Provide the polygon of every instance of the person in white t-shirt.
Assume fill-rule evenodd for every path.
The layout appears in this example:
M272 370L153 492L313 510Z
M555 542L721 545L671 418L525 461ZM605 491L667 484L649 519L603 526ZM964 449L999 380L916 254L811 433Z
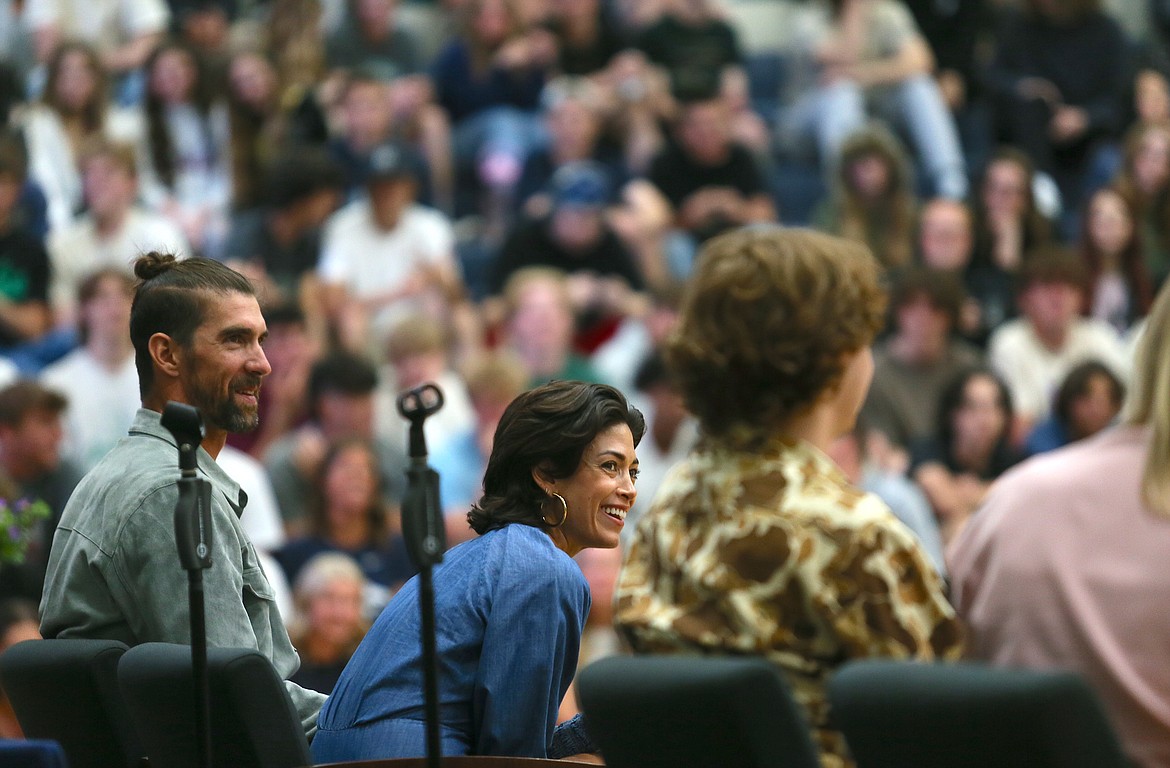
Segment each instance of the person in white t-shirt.
M991 366L1003 379L1010 390L1016 414L1012 433L1017 439L1027 434L1035 423L1050 413L1053 394L1070 370L1079 363L1097 359L1124 381L1128 380L1130 365L1123 343L1114 329L1107 322L1081 316L1087 275L1083 264L1070 254L1055 247L1024 261L1019 274L1018 301L1022 316L998 327L990 337L988 358Z
M103 136L111 140L137 142L143 128L141 118L137 111L119 106L109 101L109 79L96 50L86 43L71 41L60 44L48 63L46 86L40 100L29 104L20 120L28 152L29 175L45 193L49 227L54 230L67 225L82 205L82 181L78 160L86 139Z
M42 371L41 380L44 385L65 395L68 403L62 415L63 437L62 454L86 471L93 467L117 441L126 436L140 404L139 382L129 330L130 311L133 295L134 279L117 267L108 266L96 271L83 281L78 291L79 322L78 329L81 346Z
M24 22L33 32L38 60L45 62L62 40L80 40L95 46L99 52L104 68L111 73L120 74L139 69L165 34L171 17L167 3L162 0L28 0L24 14Z
M147 251L171 252L182 258L190 254L190 248L183 234L167 218L137 206L137 174L134 148L98 138L84 148L79 162L82 173L83 193L88 211L51 235L48 244L51 265L50 300L58 326L71 326L75 320L77 288L84 278L102 266L117 266L130 275L133 260Z
M454 234L450 221L440 212L416 203L421 162L407 146L389 142L372 151L365 196L345 206L327 222L318 272L323 285L327 312L344 345L352 349L380 353L386 334L396 321L417 313L441 318L462 291L462 282L454 251Z

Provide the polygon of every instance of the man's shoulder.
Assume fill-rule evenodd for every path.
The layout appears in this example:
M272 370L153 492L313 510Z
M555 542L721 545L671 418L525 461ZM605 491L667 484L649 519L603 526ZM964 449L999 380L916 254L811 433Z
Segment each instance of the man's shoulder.
M892 350L888 343L874 348L874 379L871 389L879 389L899 388L903 387L906 379L916 379L920 378L916 367L901 360Z
M142 433L133 432L119 441L83 478L82 483L88 490L115 489L120 493L131 493L136 489L147 492L162 486L175 484L179 476L177 450L159 438Z
M327 220L325 230L325 239L332 241L336 238L342 238L360 233L365 234L373 231L372 221L368 202L363 198L358 198L346 204L339 209Z
M403 214L403 225L411 227L424 227L435 229L452 230L452 223L446 215L437 209L420 203L408 205Z
M1117 331L1108 323L1102 320L1094 318L1080 318L1073 326L1072 333L1081 343L1098 348L1105 348L1111 351L1119 350L1123 346L1121 338Z
M455 241L454 227L449 217L437 209L417 203L413 203L405 209L395 233L409 242L408 248L414 253L421 253L431 255L452 255Z
M28 262L41 262L47 259L46 250L42 241L24 229L17 227L0 236L0 250L9 262L15 261Z
M867 19L872 24L886 24L895 23L902 27L908 23L916 30L917 26L913 21L912 15L908 7L898 0L870 0L867 6L868 10Z
M681 148L673 141L669 141L656 153L652 159L647 178L652 182L660 178L674 180L675 175L683 174L690 166L689 160Z
M120 440L78 483L65 507L61 523L62 527L93 532L104 530L107 534L116 536L148 499L164 489L176 489L179 475L176 451L172 460L165 460L171 454L158 450L166 444L147 435L133 434Z
M128 232L132 237L142 234L148 234L156 236L163 235L169 235L179 230L168 218L152 209L146 207L140 203L136 203L127 210L125 220L124 231Z
M90 357L83 348L77 348L59 360L45 367L40 374L41 381L52 388L71 391L80 386L85 386L84 382L77 377L82 374L88 375L92 373L95 368Z
M1016 318L1004 322L993 331L988 342L991 354L1006 350L1014 350L1031 344L1030 339L1035 338L1028 323L1024 318Z
M948 346L948 358L953 365L961 367L972 367L980 365L984 362L984 352L969 342L963 339L956 338L951 340Z
M727 167L739 170L744 169L750 169L758 172L759 166L755 158L749 149L741 143L737 141L733 141L729 148L729 158L727 163Z
M49 234L46 242L49 253L53 259L83 256L76 249L96 245L92 219L88 214L84 214L71 220L61 228Z

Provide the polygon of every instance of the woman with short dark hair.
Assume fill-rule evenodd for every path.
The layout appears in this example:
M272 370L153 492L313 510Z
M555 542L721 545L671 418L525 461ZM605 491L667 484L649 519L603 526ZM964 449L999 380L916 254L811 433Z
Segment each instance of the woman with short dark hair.
M603 385L558 380L520 395L507 407L497 428L484 480L484 493L467 518L480 537L453 548L434 572L442 750L445 755L470 754L557 758L592 749L577 719L554 730L558 708L575 671L581 633L590 605L589 587L572 556L588 547L617 547L625 516L635 501L638 464L634 449L645 431L643 418L616 389ZM346 668L321 713L312 747L316 762L419 756L425 754L425 727L417 578L410 580L381 614Z

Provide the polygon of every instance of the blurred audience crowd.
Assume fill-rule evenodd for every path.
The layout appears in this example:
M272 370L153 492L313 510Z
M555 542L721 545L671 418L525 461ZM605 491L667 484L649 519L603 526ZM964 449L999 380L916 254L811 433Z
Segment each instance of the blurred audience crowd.
M58 515L76 480L125 433L139 400L128 330L132 258L147 249L222 259L258 284L273 371L261 391L261 430L233 437L221 460L249 494L243 523L267 558L304 663L298 682L328 691L371 620L413 571L401 538L406 426L394 407L398 392L431 380L442 386L447 406L426 425L431 461L440 471L450 545L474 536L467 524L502 408L527 387L559 377L613 383L646 413L638 502L626 530L649 505L666 470L693 446L698 433L659 357L700 244L731 227L773 222L814 227L868 244L884 267L891 298L888 322L875 347L876 375L859 424L833 451L850 480L878 494L919 537L930 560L944 573L943 550L980 505L991 481L1024 457L1088 437L1114 422L1131 375L1131 350L1170 264L1170 18L1163 3L1122 11L1091 0L151 0L0 0L0 482L5 503L42 500ZM0 598L38 600L54 514L23 529L25 558L0 565ZM596 591L584 648L599 655L616 649L607 606L620 560L595 553L582 563ZM4 632L30 632L27 603L5 603ZM0 736L16 727L0 705Z

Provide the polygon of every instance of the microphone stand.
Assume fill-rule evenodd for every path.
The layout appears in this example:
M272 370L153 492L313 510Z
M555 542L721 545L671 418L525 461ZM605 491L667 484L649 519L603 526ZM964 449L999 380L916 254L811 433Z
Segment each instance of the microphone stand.
M210 687L208 674L203 579L203 570L211 566L212 527L211 522L211 484L198 476L197 453L204 435L201 417L198 410L190 405L170 401L165 406L161 421L163 427L170 431L178 444L180 476L178 483L179 496L174 513L175 538L181 565L188 575L188 584L192 661L195 701L195 722L198 764L202 768L212 768L212 758L210 726Z
M439 768L441 753L439 722L438 671L436 648L434 594L431 568L442 561L445 548L445 535L438 489L438 475L428 464L423 425L426 418L441 409L445 401L441 390L431 382L399 395L397 406L400 414L410 422L409 439L410 466L407 471L408 487L402 506L403 534L410 558L419 571L419 596L424 677L427 757L427 768Z

